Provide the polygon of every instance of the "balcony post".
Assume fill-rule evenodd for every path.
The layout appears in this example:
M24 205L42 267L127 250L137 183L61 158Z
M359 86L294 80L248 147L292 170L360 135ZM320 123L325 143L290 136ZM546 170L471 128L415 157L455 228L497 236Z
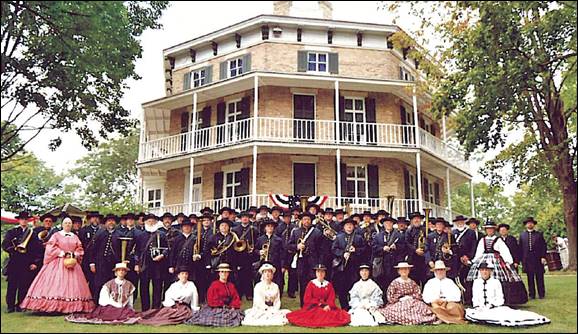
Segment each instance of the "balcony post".
M192 123L190 127L191 131L190 132L190 148L191 152L195 151L196 147L196 139L195 141L196 135L195 135L197 124L197 92L193 92L192 113Z
M470 189L470 195L471 213L471 217L475 217L474 197L474 191L473 184L472 180L469 181Z
M445 113L442 118L442 123L443 137L444 143L447 143L447 139L446 126L446 118Z
M251 201L253 206L257 206L257 145L253 145L253 152L252 173L252 199Z
M415 139L416 147L420 148L419 147L421 146L419 132L419 126L418 113L417 102L416 87L414 84L413 88L413 92L412 103L414 118L415 135Z
M258 121L259 93L258 88L259 90L258 75L255 75L254 80L254 97L253 101L254 105L253 108L254 112L253 123L253 133L252 138L257 140L258 136Z
M451 197L450 178L450 171L448 166L446 169L446 187L447 201L447 205L450 215L450 219L453 218L452 208Z
M143 205L143 195L142 197L143 189L143 179L142 175L141 168L137 168L137 191L136 195L137 197L135 202L139 205Z
M188 203L184 203L188 206L189 212L190 215L193 211L192 203L193 195L193 189L194 181L193 183L194 177L194 159L192 156L190 159L189 176L189 180L188 199Z
M336 205L337 207L341 207L341 195L342 197L341 188L341 167L340 169L341 161L341 152L339 147L336 151L336 168L337 174L336 172L337 182L337 201Z
M422 187L421 172L421 159L420 152L416 152L416 172L417 184L418 202L418 206L420 213L423 209Z

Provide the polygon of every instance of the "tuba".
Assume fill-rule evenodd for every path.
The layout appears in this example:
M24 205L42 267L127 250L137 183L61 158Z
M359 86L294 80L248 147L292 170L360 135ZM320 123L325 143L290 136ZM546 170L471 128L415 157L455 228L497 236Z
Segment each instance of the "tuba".
M218 256L220 255L229 249L233 244L237 244L240 241L238 237L235 232L232 231L228 233L232 235L231 241L226 245L225 244L224 239L221 244L211 250L211 255L214 256Z
M128 237L120 237L119 239L121 242L121 262L128 262L126 259L128 244L131 240L132 242L132 238Z
M28 235L25 237L23 237L23 241L14 247L15 250L20 253L23 254L27 253L27 249L28 243L29 243L33 233L33 230L30 228L28 228Z

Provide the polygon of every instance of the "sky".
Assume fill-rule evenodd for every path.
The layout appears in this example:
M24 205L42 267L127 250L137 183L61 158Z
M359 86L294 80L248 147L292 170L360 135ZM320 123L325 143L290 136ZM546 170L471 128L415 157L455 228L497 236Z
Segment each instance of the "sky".
M273 8L273 1L215 2L196 1L192 2L172 2L161 18L162 29L145 31L140 39L143 50L142 57L136 61L136 71L142 79L128 81L130 87L125 93L122 103L124 107L131 111L133 117L140 119L142 112L141 103L165 96L164 95L163 62L162 51L163 49L249 18L262 14L272 14ZM64 172L74 166L74 162L88 152L81 144L80 139L73 133L61 133L55 130L49 130L41 134L26 147L59 173ZM377 1L333 1L333 18L337 20L343 20L389 24L393 23L394 15L382 9L378 9ZM485 179L476 170L487 160L495 156L496 151L485 153L478 161L472 161L472 170L474 170L474 182L479 182ZM402 15L396 23L403 29L408 30L417 25L417 20L408 15ZM55 151L48 150L48 144L49 140L59 135L63 141L62 145ZM505 186L504 194L511 195L516 191L515 185Z

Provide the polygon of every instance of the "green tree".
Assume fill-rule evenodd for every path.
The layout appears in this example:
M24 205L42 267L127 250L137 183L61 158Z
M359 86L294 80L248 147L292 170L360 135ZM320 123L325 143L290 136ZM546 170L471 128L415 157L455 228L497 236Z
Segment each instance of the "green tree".
M49 128L76 132L86 148L93 148L98 142L98 136L87 124L94 123L99 124L98 135L105 139L113 133L127 134L134 123L128 110L121 106L120 101L127 86L126 79L139 79L133 62L143 54L138 37L148 28L156 29L160 27L158 20L169 2L163 1L1 1L1 108L4 121L1 130L2 162L7 161L19 152L44 129ZM49 146L55 148L60 145L61 140L58 136L50 141ZM4 146L10 146L11 150L4 150ZM18 143L17 138L26 138Z
M136 193L137 175L136 162L138 154L139 132L133 128L126 137L120 137L101 143L95 151L76 161L76 167L70 171L70 176L78 180L78 201L83 207L104 212L113 212L117 213L140 209L140 204L136 204Z
M503 189L501 186L491 186L486 183L482 182L480 183L474 183L474 203L476 215L481 221L490 219L498 223L510 223L511 202L508 197L502 195ZM463 184L451 193L452 207L452 211L459 212L466 214L471 212L470 191L469 184Z
M468 1L427 3L412 1L410 13L421 18L421 33L415 37L437 35L442 42L439 51L430 56L435 59L434 64L443 68L440 72L428 71L432 76L430 83L436 87L431 109L439 115L453 113L457 137L468 153L483 151L505 145L507 137L514 131L524 133L523 139L508 146L509 153L504 155L490 171L502 183L508 182L502 177L504 168L513 165L516 177L526 178L545 177L544 173L533 173L532 168L539 164L544 166L559 188L563 205L563 212L569 243L570 269L576 270L577 181L576 176L576 50L577 44L576 3L567 1ZM420 50L409 37L398 41L418 54ZM389 9L398 10L401 4L397 2Z

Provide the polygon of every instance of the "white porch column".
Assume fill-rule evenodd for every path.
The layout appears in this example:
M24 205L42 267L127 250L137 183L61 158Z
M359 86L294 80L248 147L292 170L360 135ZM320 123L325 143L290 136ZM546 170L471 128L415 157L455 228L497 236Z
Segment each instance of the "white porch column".
M189 181L188 198L188 202L190 203L187 203L189 211L189 214L193 212L193 204L192 206L193 198L193 187L194 181L193 183L194 177L194 158L192 157L190 158L189 175Z
M416 145L419 149L420 145L419 127L418 112L417 103L416 88L414 84L413 91L412 105L413 109L414 119L415 139Z
M341 205L341 195L342 197L341 188L341 170L340 166L341 162L341 152L339 147L336 151L336 166L337 176L336 174L337 180L337 200L336 207L340 207Z
M194 92L193 94L192 119L192 123L190 127L191 128L190 137L190 144L191 152L195 151L196 145L196 135L195 135L197 124L197 92Z
M337 122L339 122L339 81L335 81L334 85L335 87L335 102L334 100L335 108L335 123L337 128Z
M254 112L253 119L253 139L257 139L258 137L258 122L259 92L258 90L259 86L258 79L258 75L255 75L254 80L254 97L253 101L254 105L253 108Z
M252 204L253 206L257 206L257 147L255 144L253 147L253 154L252 175Z
M452 208L451 197L450 177L450 173L449 168L450 167L446 168L446 184L447 204L450 215L450 218L453 218Z
M422 190L421 163L421 159L420 152L416 152L416 172L417 184L418 202L418 206L420 213L423 209L422 196Z
M137 184L136 199L135 203L141 205L143 205L143 198L142 194L143 190L143 179L142 175L141 170L140 168L137 168Z
M471 217L475 217L475 213L474 198L474 192L473 183L471 179L469 183L470 185L470 195L471 213Z
M445 113L442 118L442 122L443 138L444 142L447 142L446 124L446 118Z

